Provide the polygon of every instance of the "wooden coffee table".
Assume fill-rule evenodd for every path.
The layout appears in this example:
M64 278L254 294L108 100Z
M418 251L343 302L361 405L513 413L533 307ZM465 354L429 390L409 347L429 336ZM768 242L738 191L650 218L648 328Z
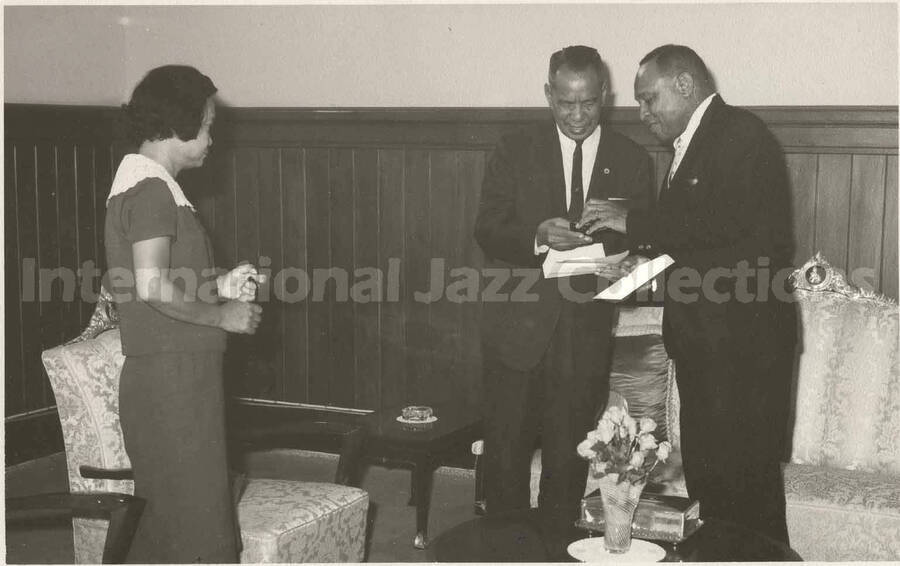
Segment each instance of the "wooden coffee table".
M433 473L446 455L467 447L481 436L481 411L479 407L471 407L449 404L432 405L437 420L433 423L422 425L405 425L396 420L401 413L400 406L371 414L362 421L367 429L366 451L368 461L382 465L412 467L410 503L416 505L416 532L413 543L416 548L425 549L428 544L427 532Z
M576 561L565 551L570 543L589 536L603 536L569 525L546 525L536 509L508 513L497 517L486 516L468 521L454 527L438 536L429 550L429 560L440 562L571 562ZM802 560L791 548L764 535L733 523L711 519L685 541L677 545L655 541L667 551L663 561L708 562L752 561L757 562Z

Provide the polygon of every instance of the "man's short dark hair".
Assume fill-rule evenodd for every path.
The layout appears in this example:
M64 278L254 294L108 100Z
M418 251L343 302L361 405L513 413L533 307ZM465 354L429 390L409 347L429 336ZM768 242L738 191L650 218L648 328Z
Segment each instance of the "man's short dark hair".
M640 62L640 66L655 60L660 73L667 76L674 76L682 72L688 72L697 80L708 82L710 78L708 70L704 62L696 52L687 46L668 44L656 48L643 57Z
M591 47L580 45L569 46L557 51L551 55L549 64L548 81L552 82L557 71L562 67L566 67L571 70L577 72L584 71L591 68L595 69L602 82L605 82L604 65L600 55L597 50Z
M145 141L161 140L176 136L185 142L196 138L201 127L207 99L216 93L217 89L211 79L193 67L182 65L166 65L151 70L134 89L129 103L123 106L131 140L139 144Z

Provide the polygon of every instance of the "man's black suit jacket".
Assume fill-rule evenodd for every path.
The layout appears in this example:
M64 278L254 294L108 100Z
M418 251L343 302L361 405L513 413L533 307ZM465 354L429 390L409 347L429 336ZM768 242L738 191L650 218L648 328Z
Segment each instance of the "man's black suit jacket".
M566 187L557 127L551 120L503 137L497 145L485 171L475 235L486 256L486 284L484 288L482 338L484 354L514 369L529 370L539 363L548 345L566 300L574 300L576 352L610 337L611 304L591 300L597 289L597 277L591 275L545 280L540 269L546 254L534 255L537 226L547 219L567 216ZM641 146L604 126L586 198L625 197L633 209L648 208L652 202L653 188L649 155ZM602 239L608 254L625 249L625 238L609 233ZM491 281L503 284L496 290L490 289ZM528 286L527 293L521 286L524 282Z
M655 211L630 211L626 230L633 250L640 244L672 256L676 263L669 268L665 301L664 334L667 351L673 358L697 356L705 348L729 344L736 358L770 356L780 348L793 347L795 339L794 305L777 300L772 285L784 287L783 276L791 261L793 245L789 180L781 147L761 120L748 111L727 105L717 94L707 109L671 182L662 188ZM753 274L743 280L727 276L725 270L734 269L744 260ZM676 277L683 282L694 276L702 282L691 291L678 293Z

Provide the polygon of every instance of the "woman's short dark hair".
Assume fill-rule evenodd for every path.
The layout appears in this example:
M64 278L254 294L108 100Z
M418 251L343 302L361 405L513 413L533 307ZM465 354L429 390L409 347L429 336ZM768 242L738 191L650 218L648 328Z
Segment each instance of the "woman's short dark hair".
M135 88L128 104L123 105L130 137L136 143L147 141L167 139L174 136L184 141L188 141L196 138L202 123L207 99L216 93L217 89L211 79L193 67L182 65L167 65L151 69Z

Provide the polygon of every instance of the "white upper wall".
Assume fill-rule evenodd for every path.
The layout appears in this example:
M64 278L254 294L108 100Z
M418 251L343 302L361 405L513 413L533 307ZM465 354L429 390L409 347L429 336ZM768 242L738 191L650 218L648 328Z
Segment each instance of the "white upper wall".
M4 8L5 100L11 102L114 105L126 101L135 83L153 66L169 63L193 64L213 79L225 104L244 107L513 107L545 105L542 91L549 54L562 46L580 43L595 46L609 65L616 106L633 106L632 81L640 57L662 43L690 44L706 61L727 101L741 105L897 105L897 5L891 4L694 4L421 5L189 6L8 6Z

